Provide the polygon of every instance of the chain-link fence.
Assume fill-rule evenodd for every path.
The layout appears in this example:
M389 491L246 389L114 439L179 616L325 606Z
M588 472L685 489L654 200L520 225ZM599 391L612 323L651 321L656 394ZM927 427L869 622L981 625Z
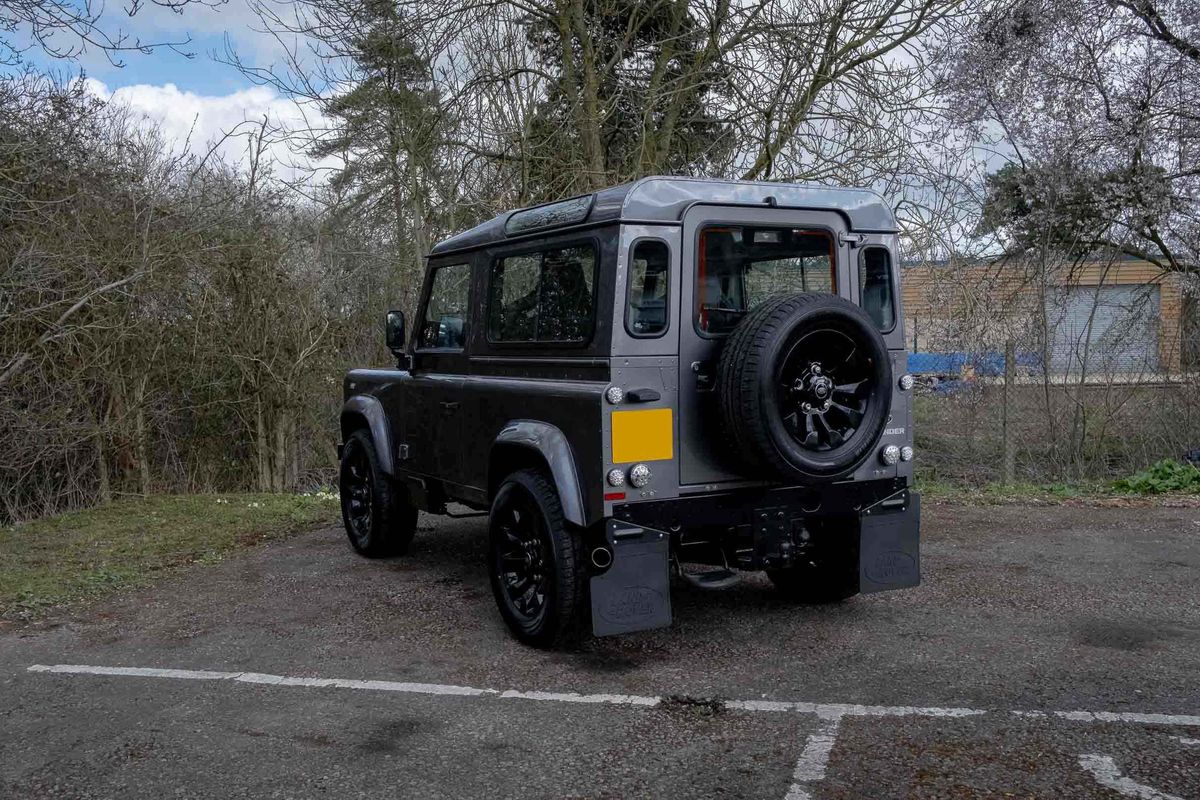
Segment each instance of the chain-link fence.
M1179 458L1200 445L1200 375L1196 355L1200 351L1193 288L1181 274L1165 274L1146 262L1114 258L1052 262L1043 260L921 264L903 270L910 371L918 377L915 424L920 465L926 477L953 482L1061 482L1122 476L1163 458Z

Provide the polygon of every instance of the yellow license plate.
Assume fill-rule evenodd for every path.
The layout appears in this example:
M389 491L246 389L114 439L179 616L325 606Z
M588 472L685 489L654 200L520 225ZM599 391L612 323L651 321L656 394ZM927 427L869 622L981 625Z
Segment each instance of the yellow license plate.
M613 463L620 463L659 460L669 460L673 458L673 414L670 408L630 411L616 411L611 413L611 446Z

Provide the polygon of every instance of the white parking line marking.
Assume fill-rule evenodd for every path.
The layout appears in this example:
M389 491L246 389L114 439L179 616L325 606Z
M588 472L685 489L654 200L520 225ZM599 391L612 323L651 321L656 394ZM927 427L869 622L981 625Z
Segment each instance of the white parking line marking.
M1179 736L1173 738L1185 745L1191 746L1196 745L1200 745L1200 739L1196 739Z
M655 706L661 702L661 698L630 695L602 694L595 694L583 695L575 693L507 690L499 693L499 697L503 699L520 699L590 704L605 704L647 706Z
M86 675L206 681L224 681L286 687L347 689L445 696L458 696L583 704L602 704L645 707L662 705L664 697L620 694L503 690L443 684L333 678L308 678L259 673L158 668L36 664L28 667L28 671L66 675ZM796 766L785 800L811 800L813 790L823 781L843 717L879 717L916 716L958 718L1005 712L996 710L947 707L883 706L760 700L724 700L724 708L749 712L786 712L816 715L820 721L817 730L808 736ZM1007 713L1030 718L1055 718L1088 723L1110 722L1191 727L1200 727L1200 715L1176 715L1153 713L1088 711L1046 711L1014 710ZM1181 800L1123 777L1110 757L1091 754L1080 756L1079 763L1103 785L1140 800ZM1200 744L1200 739L1175 738L1185 744Z
M921 716L944 717L965 717L989 713L985 710L964 708L918 707L906 706L873 706L854 704L833 704L756 700L730 700L724 702L725 708L757 712L791 712L813 714L826 719L839 718L843 716Z
M1137 782L1123 775L1111 757L1097 754L1085 754L1079 756L1079 765L1093 775L1100 784L1123 795L1141 800L1183 800L1177 796L1165 793L1146 785Z
M306 678L258 673L135 667L115 667L84 665L37 665L28 666L28 671L69 675L88 675L210 681L226 680L243 683L309 688L334 688L449 696L463 696L589 704L604 704L653 707L665 702L663 697L616 694L504 690L440 684L335 678ZM1200 727L1200 715L1177 715L1153 713L1086 711L1014 711L945 707L881 706L758 700L729 700L722 703L726 709L754 712L788 712L812 714L826 720L839 720L843 717L901 716L964 717L995 713L1009 713L1027 717L1053 717L1082 722L1117 722L1188 727Z
M1118 722L1157 725L1176 725L1194 727L1200 726L1200 715L1172 715L1153 713L1123 712L1059 711L1011 711L1014 715L1026 717L1043 717L1052 716L1073 721L1092 722Z
M803 750L797 762L793 775L793 782L786 795L784 800L812 800L811 790L824 779L831 751L835 745L842 716L831 717L823 720L818 730L808 736Z
M27 670L35 672L46 672L70 674L84 674L111 675L135 677L172 678L191 680L216 680L227 679L239 673L231 673L202 670L191 670L125 667L112 667L77 665L32 665Z
M28 671L62 674L87 674L104 676L157 678L211 681L228 680L245 683L312 688L338 688L438 695L465 696L499 695L496 690L449 685L388 681L321 678L303 678L247 672L231 672L131 667L112 667L81 665L32 665Z

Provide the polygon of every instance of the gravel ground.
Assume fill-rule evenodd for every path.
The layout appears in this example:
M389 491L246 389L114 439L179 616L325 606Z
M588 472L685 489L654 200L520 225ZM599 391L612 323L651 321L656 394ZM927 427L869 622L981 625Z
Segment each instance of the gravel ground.
M1200 726L1017 715L1013 711L1094 711L1200 716L1200 513L1193 509L929 505L924 508L923 586L915 590L856 598L838 606L811 608L782 604L758 578L717 594L676 587L673 628L586 643L577 652L540 653L510 640L492 605L483 564L483 519L426 519L411 557L375 563L355 557L336 529L303 534L49 623L0 632L0 795L11 797L685 797L1092 797L1200 798ZM820 708L757 713L711 703L667 702L651 708L243 683L29 672L34 663L142 667L447 684L480 688L887 706L869 716ZM973 709L969 717L908 713L899 706Z

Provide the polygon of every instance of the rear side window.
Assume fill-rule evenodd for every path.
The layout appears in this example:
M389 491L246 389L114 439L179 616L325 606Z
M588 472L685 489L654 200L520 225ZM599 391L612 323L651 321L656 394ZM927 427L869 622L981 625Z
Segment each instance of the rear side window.
M493 265L489 287L488 316L488 339L493 342L585 342L591 339L594 313L595 254L592 246L581 245L499 258Z
M668 316L668 275L670 254L667 244L660 240L643 240L636 243L630 260L626 322L627 332L636 337L659 337L667 328Z
M875 322L879 329L886 332L892 330L895 324L895 311L893 283L890 256L886 248L880 247L866 247L861 254L859 264L859 279L860 305Z
M466 339L469 290L471 270L469 264L457 264L438 268L434 273L430 294L423 321L419 341L419 348L445 348L460 349L464 347Z

